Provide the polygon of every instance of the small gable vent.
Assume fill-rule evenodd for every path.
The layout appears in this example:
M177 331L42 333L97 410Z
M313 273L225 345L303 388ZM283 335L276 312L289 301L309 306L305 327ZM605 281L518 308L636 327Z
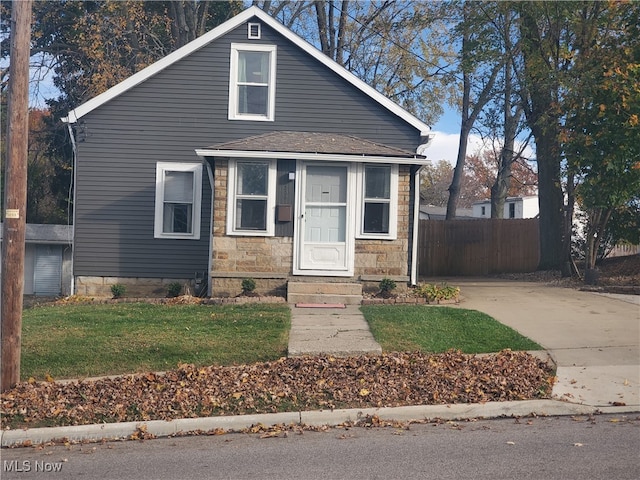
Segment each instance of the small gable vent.
M248 39L260 39L261 37L261 24L257 23L248 23Z

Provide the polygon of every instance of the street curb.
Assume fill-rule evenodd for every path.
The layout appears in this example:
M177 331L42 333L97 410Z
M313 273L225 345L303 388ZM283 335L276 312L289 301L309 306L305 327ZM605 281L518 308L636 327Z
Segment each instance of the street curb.
M391 421L460 420L482 418L541 416L586 415L601 413L631 413L640 412L639 406L597 408L588 405L576 404L555 400L530 400L524 401L490 402L482 404L461 404L349 409L318 411L286 412L280 413L179 419L170 421L158 420L142 422L131 422L9 430L0 431L0 447L28 446L57 441L81 442L126 440L133 438L143 438L145 433L155 437L165 437L192 432L204 433L218 430L227 431L240 431L259 424L266 426L278 425L303 424L309 426L336 426L348 422L355 423L368 416L376 416L381 420Z

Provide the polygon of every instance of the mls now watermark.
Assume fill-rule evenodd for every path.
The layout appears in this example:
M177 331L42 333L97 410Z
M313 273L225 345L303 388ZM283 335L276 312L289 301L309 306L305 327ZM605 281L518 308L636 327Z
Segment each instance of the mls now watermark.
M60 472L63 466L63 462L56 462L34 461L26 460L22 461L14 460L9 461L3 460L2 472L7 472L26 473L30 472L43 473L53 473Z

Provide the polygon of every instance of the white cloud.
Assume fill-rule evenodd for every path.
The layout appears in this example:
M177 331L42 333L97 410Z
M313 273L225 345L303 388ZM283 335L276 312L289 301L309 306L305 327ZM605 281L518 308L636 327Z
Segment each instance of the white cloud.
M432 131L435 135L429 146L423 154L434 163L436 163L441 160L445 160L454 165L456 164L460 135L457 133L447 133L439 131ZM467 155L473 154L492 147L485 143L480 136L471 134L468 140ZM530 145L525 148L523 155L528 158L532 158L534 154L533 150Z
M424 154L435 163L441 160L445 160L454 165L456 164L460 135L436 131L433 131L435 136ZM478 149L482 148L483 143L480 137L475 135L470 135L468 143L467 152L469 154L475 153Z

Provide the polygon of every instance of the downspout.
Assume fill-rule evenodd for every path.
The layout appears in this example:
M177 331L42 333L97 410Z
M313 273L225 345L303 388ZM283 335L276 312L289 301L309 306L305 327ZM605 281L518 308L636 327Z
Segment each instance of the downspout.
M420 197L420 175L424 165L418 168L414 176L414 197L413 225L411 265L410 278L410 282L412 286L417 285L418 267L418 241L419 219Z
M206 166L211 190L211 202L210 219L208 256L207 277L207 296L212 297L212 270L213 250L212 252L213 244L213 234L214 212L214 177L210 162L203 156L203 160Z
M75 288L75 270L74 266L75 254L75 236L76 214L76 201L77 189L73 188L73 210L72 229L73 231L72 236L69 240L71 248L71 279L70 292L72 295L76 293ZM77 166L77 147L72 127L70 122L66 122L69 135L72 147L73 157L73 167L72 182L70 186L70 191L76 184Z

